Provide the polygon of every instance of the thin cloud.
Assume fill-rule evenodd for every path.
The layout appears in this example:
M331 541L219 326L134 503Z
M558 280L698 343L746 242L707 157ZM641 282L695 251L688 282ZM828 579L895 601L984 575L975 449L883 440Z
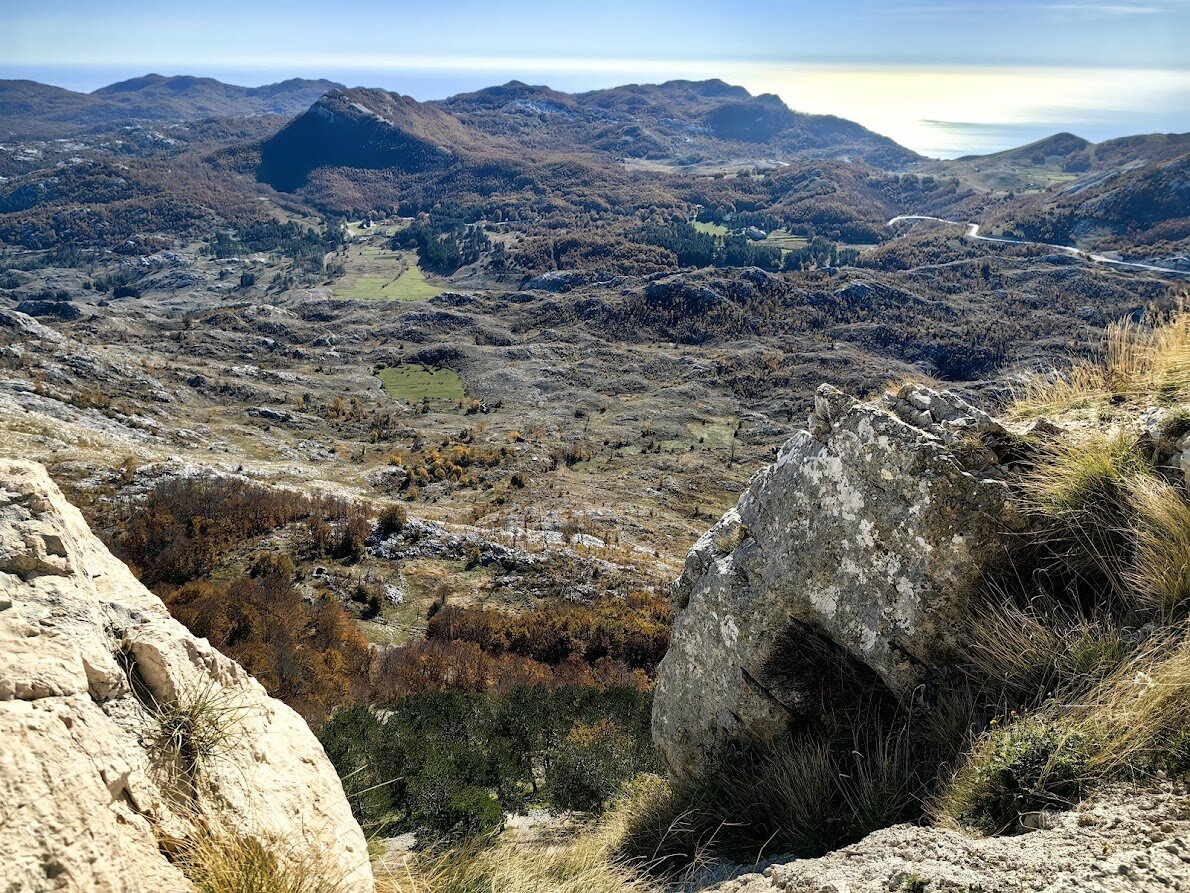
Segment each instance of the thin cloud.
M1099 14L1116 16L1125 15L1149 15L1166 13L1170 11L1169 7L1160 6L1111 3L1052 3L1042 7L1049 10Z
M1006 8L1012 8L1015 13L1044 12L1075 12L1117 16L1138 15L1152 15L1172 12L1189 4L1190 0L1167 0L1156 2L1142 3L1112 2L1071 2L1035 3L1031 2L1003 3L995 7L989 7L984 10L987 14L1002 15ZM934 16L945 17L959 15L970 15L972 11L971 5L956 3L921 3L909 5L887 5L876 11L880 14L891 16Z

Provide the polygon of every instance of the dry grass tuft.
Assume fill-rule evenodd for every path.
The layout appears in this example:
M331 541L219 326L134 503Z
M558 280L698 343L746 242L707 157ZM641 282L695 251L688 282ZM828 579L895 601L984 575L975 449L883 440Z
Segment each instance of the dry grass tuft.
M966 620L960 651L968 672L976 682L996 692L996 698L1024 705L1038 705L1058 689L1066 693L1088 690L1119 667L1127 659L1129 646L1119 628L1107 617L1093 619L1059 610L1046 613L1034 607L1022 608L1002 592Z
M339 893L343 888L343 882L314 856L301 855L288 852L283 841L262 841L225 832L204 832L185 842L175 861L200 893Z
M924 780L939 764L952 758L963 741L937 746L914 735L906 715L886 716L873 712L855 716L833 736L820 730L808 731L751 751L727 754L702 779L677 782L667 795L654 798L630 821L622 848L661 876L685 879L705 875L719 854L741 864L751 864L781 852L815 857L899 821L911 820L919 815Z
M1125 577L1139 602L1164 621L1170 620L1190 599L1190 507L1175 487L1153 477L1138 478L1131 482L1129 489L1135 512L1133 525L1134 555Z
M1021 481L1021 489L1031 510L1051 520L1082 526L1104 526L1103 512L1115 508L1119 501L1122 488L1137 475L1145 472L1146 465L1139 451L1135 435L1090 433L1049 444L1033 468Z
M1089 409L1096 412L1125 403L1145 404L1178 402L1190 396L1190 314L1184 306L1147 324L1125 321L1109 326L1101 356L1097 360L1078 362L1063 375L1034 379L1025 383L1009 411L1010 415L1024 420L1042 415L1062 415L1072 410Z
M1103 741L1092 763L1099 773L1135 777L1161 772L1183 775L1190 771L1190 644L1186 640L1186 628L1176 628L1156 636L1123 667L1072 712Z
M562 841L526 842L512 838L482 839L447 848L439 848L413 854L401 865L377 870L378 893L660 893L661 888L648 877L641 864L622 860L617 853L626 828L649 799L663 795L664 783L659 779L640 779L610 811L599 825Z
M207 680L179 693L172 699L162 702L148 694L145 742L158 767L176 776L176 780L192 787L203 767L221 758L239 746L243 739L243 720L246 709L236 690L225 688L214 680Z

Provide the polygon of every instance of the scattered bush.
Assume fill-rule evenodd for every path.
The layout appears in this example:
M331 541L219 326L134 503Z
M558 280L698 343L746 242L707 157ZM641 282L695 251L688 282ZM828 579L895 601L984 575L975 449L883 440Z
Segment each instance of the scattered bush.
M241 578L228 583L193 582L177 588L159 586L159 593L173 615L196 635L205 637L218 649L239 662L261 682L269 692L294 708L312 725L319 725L336 705L366 694L370 689L369 680L372 657L368 644L339 604L324 599L308 607L287 577L265 576L256 578Z
M478 835L498 827L504 811L521 810L534 795L562 809L599 809L634 774L657 767L650 735L650 695L633 689L601 689L574 686L552 689L543 685L516 687L502 694L449 692L412 695L387 706L382 715L360 707L338 710L322 729L319 736L341 777L349 780L346 789L356 815L368 828L417 829L441 834Z
M401 533L405 528L408 522L408 513L404 506L397 504L390 504L381 512L378 522L378 531L382 537L388 537Z
M636 766L634 755L634 742L613 723L604 720L594 725L579 724L571 729L565 741L552 756L549 775L549 795L551 803L558 808L586 812L599 812L608 800L632 776Z
M503 822L503 812L499 803L487 789L471 785L458 786L442 775L436 775L416 785L410 815L411 822L418 830L440 836L476 837L490 834L499 829Z
M254 578L267 577L277 577L288 580L294 579L295 567L293 560L287 553L277 552L260 552L255 558L248 575Z
M995 730L983 740L954 780L946 799L945 812L964 824L988 834L1026 830L1021 821L1024 816L1044 810L1067 810L1079 800L1091 777L1089 767L1094 751L1092 740L1077 725L1052 721L1044 718L1025 718L1014 722L1006 728Z
M650 674L664 655L669 643L671 607L662 597L647 593L635 593L623 599L608 599L589 605L570 602L550 602L530 612L514 613L479 607L445 606L430 619L426 635L432 641L472 642L492 655L515 654L553 666L575 657L591 664L607 659Z

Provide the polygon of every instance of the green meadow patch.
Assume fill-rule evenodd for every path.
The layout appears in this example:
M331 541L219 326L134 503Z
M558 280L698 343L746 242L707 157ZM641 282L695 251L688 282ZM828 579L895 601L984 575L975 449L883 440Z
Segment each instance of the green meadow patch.
M804 247L809 244L809 240L805 237L793 235L784 230L775 230L770 232L764 242L764 244L774 245L784 250L790 250Z
M725 225L699 221L694 221L692 225L694 229L701 233L708 234L719 237L726 236L730 230Z
M427 400L432 403L455 403L464 397L463 383L457 372L448 368L433 368L417 364L400 364L380 369L377 373L386 392L395 399L411 403L420 403Z
M361 300L381 300L415 302L427 300L441 293L441 288L427 281L424 273L417 264L416 257L412 252L396 253L368 248L360 262L358 274L348 273L347 280L350 284L334 287L336 297Z

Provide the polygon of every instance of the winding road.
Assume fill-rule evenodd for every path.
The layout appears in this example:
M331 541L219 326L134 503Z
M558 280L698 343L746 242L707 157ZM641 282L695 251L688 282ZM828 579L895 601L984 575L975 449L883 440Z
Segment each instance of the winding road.
M1048 248L1098 263L1114 265L1154 272L1166 273L1190 278L1190 271L1119 260L1081 250L1074 247L1010 238L979 235L980 224L962 221L958 221L926 215L900 215L889 220L886 225L890 227L905 221L921 220L966 227L967 237L977 240L998 243L1025 245L1035 245Z

